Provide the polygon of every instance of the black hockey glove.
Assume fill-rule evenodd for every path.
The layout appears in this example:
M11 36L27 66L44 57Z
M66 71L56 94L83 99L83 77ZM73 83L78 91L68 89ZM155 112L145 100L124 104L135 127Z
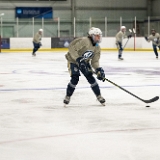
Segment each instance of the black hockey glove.
M98 68L96 69L97 79L102 80L104 83L105 79L105 74L103 68L99 67L101 68Z
M148 41L148 37L145 37L145 40Z
M80 57L75 60L78 62L78 63L80 71L85 75L85 76L89 74L89 72L87 68L87 65L83 57Z
M128 35L128 39L132 37L132 35Z

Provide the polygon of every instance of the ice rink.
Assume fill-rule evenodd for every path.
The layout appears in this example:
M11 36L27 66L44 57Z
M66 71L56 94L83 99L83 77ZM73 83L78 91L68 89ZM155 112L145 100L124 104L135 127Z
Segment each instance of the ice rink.
M82 75L75 91L72 97L69 105L65 108L63 105L63 100L65 96L66 87L70 79L67 69L67 63L64 56L66 52L37 52L37 56L32 58L31 53L0 53L0 160L160 160L160 100L153 103L149 104L150 107L144 107L148 105L141 101L106 81L104 82L97 80L101 89L102 96L106 99L106 106L102 106L97 100L85 78ZM105 71L106 77L110 80L128 90L143 99L150 99L156 96L160 96L160 59L157 60L153 52L135 52L123 51L124 62L117 59L117 52L112 52L106 51L102 53L100 62Z

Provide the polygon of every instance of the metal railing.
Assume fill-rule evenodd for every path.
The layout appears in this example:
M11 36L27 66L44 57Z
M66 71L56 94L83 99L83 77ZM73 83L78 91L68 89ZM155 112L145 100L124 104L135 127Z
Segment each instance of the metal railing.
M18 19L20 18L12 19L6 19L3 13L1 13L0 16L0 22L1 20L0 26L1 36L2 38L17 37L33 37L33 36L41 27L44 31L43 36L46 37L75 37L86 36L87 34L88 29L93 26L101 29L103 33L103 37L114 37L115 35L119 30L121 25L122 25L126 26L127 30L130 29L135 28L136 32L136 36L140 37L142 36L149 35L150 33L150 29L155 28L159 33L160 29L160 19L156 19L154 20L149 17L145 19L138 19L137 17L133 17L129 19L123 19L123 17L119 17L118 19L110 19L109 17L105 17L101 19L95 19L91 17L87 19L76 19L75 17L73 21L65 19L62 19L59 17L52 19L43 19L45 18L39 19L35 18L25 19Z

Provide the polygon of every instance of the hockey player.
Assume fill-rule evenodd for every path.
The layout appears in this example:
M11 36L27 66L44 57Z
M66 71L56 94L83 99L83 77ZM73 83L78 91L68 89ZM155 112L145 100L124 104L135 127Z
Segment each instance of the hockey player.
M69 46L69 50L68 52L65 56L68 62L68 71L69 69L71 79L67 86L66 93L66 95L63 101L65 105L68 104L73 93L79 80L80 72L80 70L90 84L92 90L96 96L99 102L103 105L105 105L105 100L101 95L100 89L98 84L96 80L93 76L93 73L92 68L94 69L96 74L97 74L97 79L104 81L105 79L105 74L103 68L99 66L99 61L101 53L99 44L101 41L102 37L102 33L100 29L98 28L93 27L89 30L88 35L88 37L78 38L72 41ZM86 55L92 57L85 60L84 58Z
M160 34L155 31L155 29L152 29L151 31L151 35L149 37L145 37L146 41L148 42L152 41L152 44L153 50L155 54L157 59L158 59L158 54L157 47L158 47L160 51Z
M124 38L128 38L126 37L130 38L133 36L131 35L126 36L125 31L126 33L126 27L125 26L121 26L121 30L116 34L116 45L118 49L118 58L119 60L123 60L122 55L123 49L122 45L124 45L122 43Z
M33 40L33 44L34 48L33 49L32 56L36 56L36 53L35 52L42 46L41 42L43 29L39 29L39 31L34 35Z

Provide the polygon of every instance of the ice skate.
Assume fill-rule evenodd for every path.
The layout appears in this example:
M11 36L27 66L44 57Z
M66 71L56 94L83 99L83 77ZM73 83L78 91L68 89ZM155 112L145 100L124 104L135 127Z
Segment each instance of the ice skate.
M36 54L34 53L32 53L32 56L36 56Z
M64 103L64 107L66 107L66 105L68 105L70 101L70 97L69 96L65 96L63 103Z
M104 107L105 105L105 100L100 94L98 97L97 95L97 99Z
M125 60L121 57L117 58L120 60Z
M158 56L156 56L156 59L158 59Z

